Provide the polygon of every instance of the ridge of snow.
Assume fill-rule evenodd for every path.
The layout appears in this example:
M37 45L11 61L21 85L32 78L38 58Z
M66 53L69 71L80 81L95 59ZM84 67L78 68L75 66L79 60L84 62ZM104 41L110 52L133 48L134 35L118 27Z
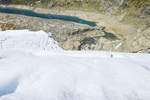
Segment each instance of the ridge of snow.
M34 32L26 30L6 30L8 31L4 31L0 32L0 49L20 49L33 51L34 50L57 50L60 49L59 50L62 48L59 48L58 43L53 39L51 33L48 33L48 34L43 31Z

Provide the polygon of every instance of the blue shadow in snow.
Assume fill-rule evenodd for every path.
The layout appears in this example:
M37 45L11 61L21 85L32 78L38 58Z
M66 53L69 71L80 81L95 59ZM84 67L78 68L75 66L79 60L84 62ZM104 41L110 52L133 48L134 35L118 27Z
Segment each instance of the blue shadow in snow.
M17 88L19 84L19 78L13 78L15 79L11 79L13 80L11 81L5 86L0 89L0 97L5 95L10 94L14 92L15 92L15 91Z

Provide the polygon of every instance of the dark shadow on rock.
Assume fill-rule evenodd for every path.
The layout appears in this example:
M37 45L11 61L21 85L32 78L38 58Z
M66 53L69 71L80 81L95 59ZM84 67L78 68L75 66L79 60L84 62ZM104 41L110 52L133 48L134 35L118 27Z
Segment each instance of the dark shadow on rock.
M148 10L147 8L144 12L144 15L149 16L150 16L150 7Z
M96 40L92 37L88 37L84 38L81 42L80 40L80 45L78 46L78 50L81 50L82 46L86 44L96 44Z
M11 0L1 0L0 3L1 4L9 4L13 1Z
M82 24L86 24L90 26L96 26L96 23L91 21L86 21L88 20L81 19L77 17L69 16L59 15L51 14L47 14L37 13L31 10L18 9L14 8L8 8L0 7L0 13L2 13L15 14L29 16L33 17L37 17L47 19L56 19L61 20L74 22Z

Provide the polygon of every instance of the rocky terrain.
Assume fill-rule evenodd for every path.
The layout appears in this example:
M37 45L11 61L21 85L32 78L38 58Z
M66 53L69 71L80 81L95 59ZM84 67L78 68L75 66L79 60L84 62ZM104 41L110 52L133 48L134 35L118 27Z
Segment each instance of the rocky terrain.
M16 25L12 24L11 24L0 22L0 31L11 30L17 30L18 28Z
M130 2L127 0L112 0L112 2L108 1L102 3L105 5L105 11L103 8L103 11L104 12L100 12L102 9L93 11L88 10L84 9L80 10L72 9L68 8L67 10L65 4L63 5L63 9L58 8L58 3L53 7L48 6L52 9L38 8L35 7L37 6L28 7L30 6L14 5L1 5L1 7L10 7L20 9L32 10L34 12L39 13L59 15L70 16L75 16L79 18L84 20L96 22L96 26L90 26L86 24L76 23L77 22L66 21L58 19L46 19L28 16L12 14L1 13L0 16L0 21L4 23L6 23L11 26L12 25L16 26L17 29L28 29L33 31L44 30L44 31L53 33L53 36L55 40L59 43L60 47L67 50L102 50L122 52L129 52L138 53L136 52L150 53L150 15L149 2L145 0L142 4L142 2ZM4 30L10 28L3 28L5 27L1 28ZM82 4L83 8L87 8L83 5ZM135 3L138 6L134 6ZM108 6L113 5L110 7Z

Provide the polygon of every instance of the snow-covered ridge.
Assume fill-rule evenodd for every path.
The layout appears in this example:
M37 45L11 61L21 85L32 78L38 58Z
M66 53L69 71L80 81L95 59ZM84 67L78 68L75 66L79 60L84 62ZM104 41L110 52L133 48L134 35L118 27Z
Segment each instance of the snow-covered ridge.
M0 100L150 100L150 55L148 54L117 53L112 52L96 51L65 51L60 48L57 43L51 36L46 33L42 31L37 32L33 32L25 30L18 30L14 31L10 31L0 32L0 41L1 45L0 52Z
M56 50L61 49L58 46L57 42L53 40L51 33L48 33L48 34L43 31L34 32L26 30L15 30L11 31L10 30L6 31L0 32L0 49L20 49L33 51L34 50Z

